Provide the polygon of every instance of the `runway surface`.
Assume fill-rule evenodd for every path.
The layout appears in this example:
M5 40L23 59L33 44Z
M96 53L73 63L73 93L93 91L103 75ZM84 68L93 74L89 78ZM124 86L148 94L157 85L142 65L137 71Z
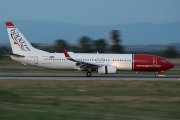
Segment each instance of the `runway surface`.
M172 76L174 75L169 75L156 77L152 75L130 75L132 74L124 75L94 75L91 77L87 77L84 75L71 74L73 75L64 74L66 75L0 75L0 80L148 80L155 81L159 80L168 81L180 81L180 75Z

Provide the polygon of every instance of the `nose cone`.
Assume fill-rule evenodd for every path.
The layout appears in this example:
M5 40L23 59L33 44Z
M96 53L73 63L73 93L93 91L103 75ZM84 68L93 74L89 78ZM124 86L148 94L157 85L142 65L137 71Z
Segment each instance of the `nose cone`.
M170 69L174 67L174 64L170 62L168 63L169 65L168 64L169 68Z

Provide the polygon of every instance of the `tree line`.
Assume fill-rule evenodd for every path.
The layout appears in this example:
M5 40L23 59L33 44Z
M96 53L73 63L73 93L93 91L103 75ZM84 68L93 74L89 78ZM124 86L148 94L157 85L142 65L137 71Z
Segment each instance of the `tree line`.
M78 40L78 44L76 45L69 45L69 44L66 40L62 39L60 39L56 40L54 45L52 46L45 47L41 47L36 44L31 44L36 48L41 49L46 51L54 53L54 52L61 53L62 53L62 48L64 48L70 51L77 53L96 53L94 52L103 53L126 53L124 50L123 45L121 45L122 40L121 39L121 35L119 31L115 30L113 30L110 37L111 41L111 45L108 44L105 39L101 38L96 40L92 40L91 38L87 36L83 36ZM162 51L158 52L149 52L133 51L129 53L136 53L151 54L158 55L164 57L171 58L175 58L179 56L180 56L180 54L176 49L171 46L169 46L169 47ZM3 51L9 52L12 51L8 48L3 46L1 47L0 48L0 56L4 55L3 54Z

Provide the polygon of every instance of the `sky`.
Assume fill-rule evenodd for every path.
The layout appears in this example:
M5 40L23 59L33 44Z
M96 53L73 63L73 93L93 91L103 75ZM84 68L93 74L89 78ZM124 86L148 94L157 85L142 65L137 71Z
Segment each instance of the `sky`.
M119 24L140 23L151 23L156 24L163 23L176 22L180 22L180 0L0 0L0 22L10 21L17 20L48 20L69 23L87 25L115 25Z

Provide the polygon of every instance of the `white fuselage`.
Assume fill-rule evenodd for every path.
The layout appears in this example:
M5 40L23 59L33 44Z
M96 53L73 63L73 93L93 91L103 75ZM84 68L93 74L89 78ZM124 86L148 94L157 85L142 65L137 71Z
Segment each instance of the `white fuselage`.
M65 57L63 53L51 53L35 54L30 53L32 54L24 54L25 57L23 57L11 56L12 59L20 62L24 64L26 64L39 67L53 69L75 69L76 67L76 63L72 61L67 60ZM132 70L133 54L93 54L73 53L69 53L69 54L72 58L76 60L88 62L98 64L105 65L109 65L116 66L118 70Z

